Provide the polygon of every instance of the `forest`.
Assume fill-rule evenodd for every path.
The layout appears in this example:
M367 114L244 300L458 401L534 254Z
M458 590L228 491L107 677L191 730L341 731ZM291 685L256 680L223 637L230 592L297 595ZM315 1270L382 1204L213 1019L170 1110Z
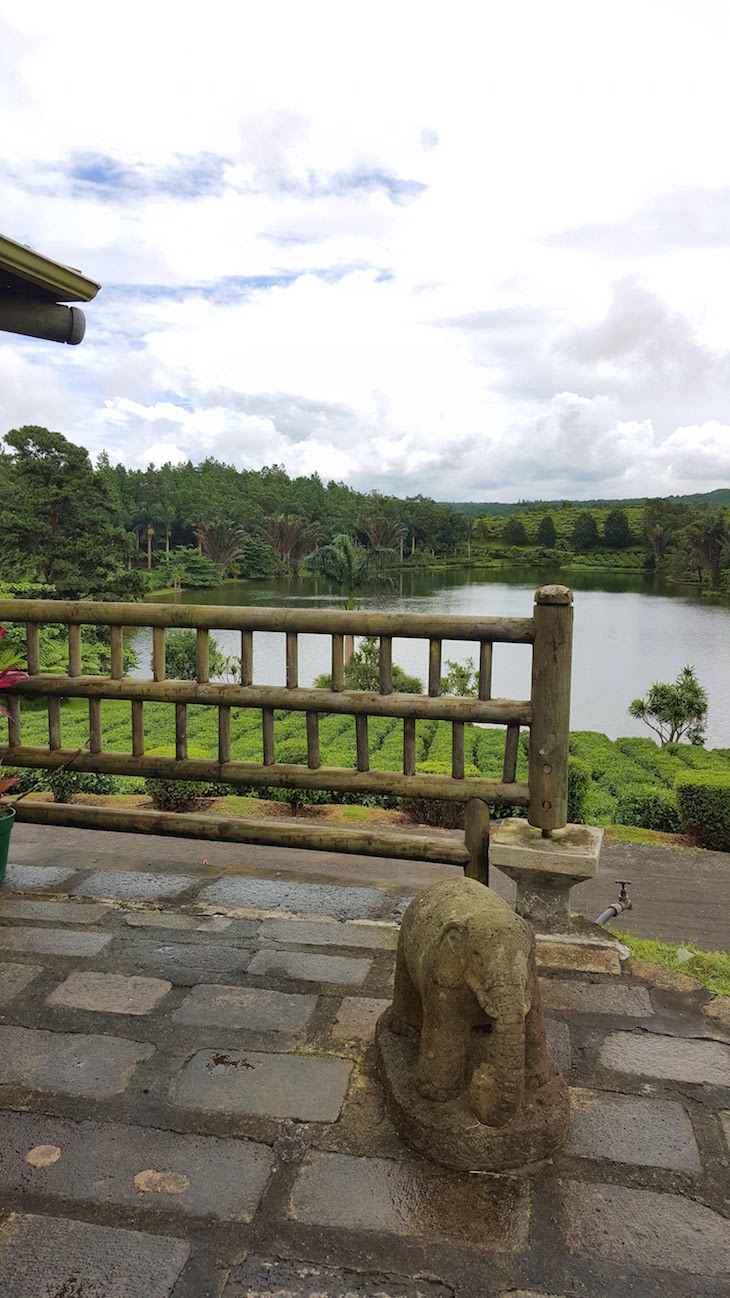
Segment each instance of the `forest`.
M93 465L86 450L57 432L32 425L7 432L0 455L1 511L7 574L29 594L135 600L158 588L213 586L225 578L264 579L297 575L307 554L344 534L362 551L377 550L390 563L410 566L518 564L536 568L618 568L663 573L670 579L697 583L717 593L730 593L730 506L698 499L658 498L622 507L609 501L580 507L568 502L518 504L507 513L467 514L461 506L441 503L420 495L401 497L359 492L339 481L324 482L317 474L292 479L280 464L242 471L216 460L131 470L102 453Z

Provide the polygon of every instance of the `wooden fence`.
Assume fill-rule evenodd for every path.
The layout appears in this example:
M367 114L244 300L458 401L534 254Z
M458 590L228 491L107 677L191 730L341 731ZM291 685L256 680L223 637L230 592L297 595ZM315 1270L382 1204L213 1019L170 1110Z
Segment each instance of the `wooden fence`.
M546 586L536 593L532 619L155 604L124 604L43 600L0 600L0 623L26 624L28 677L8 693L8 745L0 745L0 760L11 766L54 770L70 763L74 771L290 788L440 799L465 803L465 835L279 821L23 801L17 804L18 821L287 846L444 862L464 867L469 876L486 880L490 803L527 808L527 821L547 834L566 825L572 618L572 593L564 587ZM493 644L532 644L531 699L519 702L491 697ZM507 727L502 779L465 776L464 726L471 721ZM392 690L392 642L396 636L429 640L428 695L402 694ZM441 696L442 641L467 641L479 646L478 697ZM320 765L319 717L335 713L353 715L356 733L356 770ZM416 771L416 720L444 720L452 725L452 776ZM379 637L379 693L344 688L344 639L352 635ZM370 769L368 718L381 716L403 719L403 773ZM332 637L331 690L299 686L298 636L313 633ZM285 638L286 686L253 684L254 636L255 632L279 632ZM307 765L277 762L273 714L278 708L306 715ZM258 709L261 713L263 761L255 764L231 759L231 711L240 708ZM165 679L165 628L193 628L197 635L196 681ZM218 708L218 752L216 760L187 757L187 709L193 704ZM214 629L240 632L240 683L222 683L209 680L209 635ZM144 703L166 703L175 709L175 757L145 753ZM101 706L104 699L127 700L131 705L132 753L104 750ZM110 626L111 664L108 677L82 674L81 626ZM124 628L152 627L152 679L124 676L123 633ZM68 672L62 675L40 672L39 631L40 624L64 624L68 629ZM81 754L62 745L61 698L88 699L90 739ZM40 696L47 699L49 741L45 747L23 745L20 698ZM530 730L528 782L515 780L521 726Z

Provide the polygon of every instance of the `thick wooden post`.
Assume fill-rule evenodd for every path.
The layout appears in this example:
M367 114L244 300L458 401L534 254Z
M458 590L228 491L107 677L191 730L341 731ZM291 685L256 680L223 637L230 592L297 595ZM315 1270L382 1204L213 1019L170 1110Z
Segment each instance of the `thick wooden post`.
M536 592L534 612L535 634L533 657L531 701L533 714L530 737L529 760L530 801L528 811L528 824L541 829L546 837L555 830L564 828L567 822L567 791L573 613L571 589L560 586L546 586Z
M489 863L488 859L490 818L489 805L480 799L472 798L466 803L465 816L465 842L470 855L469 861L464 868L465 875L488 886L489 880Z

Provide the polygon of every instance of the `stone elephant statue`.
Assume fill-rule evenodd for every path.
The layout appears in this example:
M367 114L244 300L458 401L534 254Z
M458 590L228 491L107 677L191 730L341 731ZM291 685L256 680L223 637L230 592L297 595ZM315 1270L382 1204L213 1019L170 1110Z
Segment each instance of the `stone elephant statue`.
M431 1101L447 1101L465 1092L468 1105L480 1123L499 1128L513 1118L522 1104L558 1075L547 1057L543 1017L535 964L534 936L531 927L491 890L475 880L460 878L434 884L416 896L404 915L397 952L393 1003L388 1026L396 1034L421 1038L414 1081L419 1095Z

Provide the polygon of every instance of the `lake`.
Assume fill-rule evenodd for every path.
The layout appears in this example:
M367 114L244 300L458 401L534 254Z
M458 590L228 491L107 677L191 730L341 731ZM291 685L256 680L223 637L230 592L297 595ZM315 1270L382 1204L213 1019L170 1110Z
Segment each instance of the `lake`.
M730 747L730 606L705 600L695 588L677 586L638 574L540 572L507 568L397 574L394 588L374 587L356 600L356 607L380 610L530 617L536 586L550 582L572 585L576 597L571 718L572 729L595 729L611 736L650 734L646 727L626 715L630 699L644 695L654 681L673 681L685 664L692 664L709 697L708 746ZM345 608L346 600L321 577L295 580L229 582L213 589L151 597L159 601L205 604ZM530 646L496 645L494 652L493 691L494 697L529 698ZM254 681L279 685L285 683L284 636L271 633L254 633ZM330 669L330 642L327 637L301 636L299 652L300 683L310 686L315 676ZM427 680L427 642L395 639L394 660L408 672ZM133 644L139 655L139 675L150 674L151 631L136 634ZM479 655L474 645L445 641L443 658L461 662ZM223 654L239 654L238 633L217 631L216 638Z

